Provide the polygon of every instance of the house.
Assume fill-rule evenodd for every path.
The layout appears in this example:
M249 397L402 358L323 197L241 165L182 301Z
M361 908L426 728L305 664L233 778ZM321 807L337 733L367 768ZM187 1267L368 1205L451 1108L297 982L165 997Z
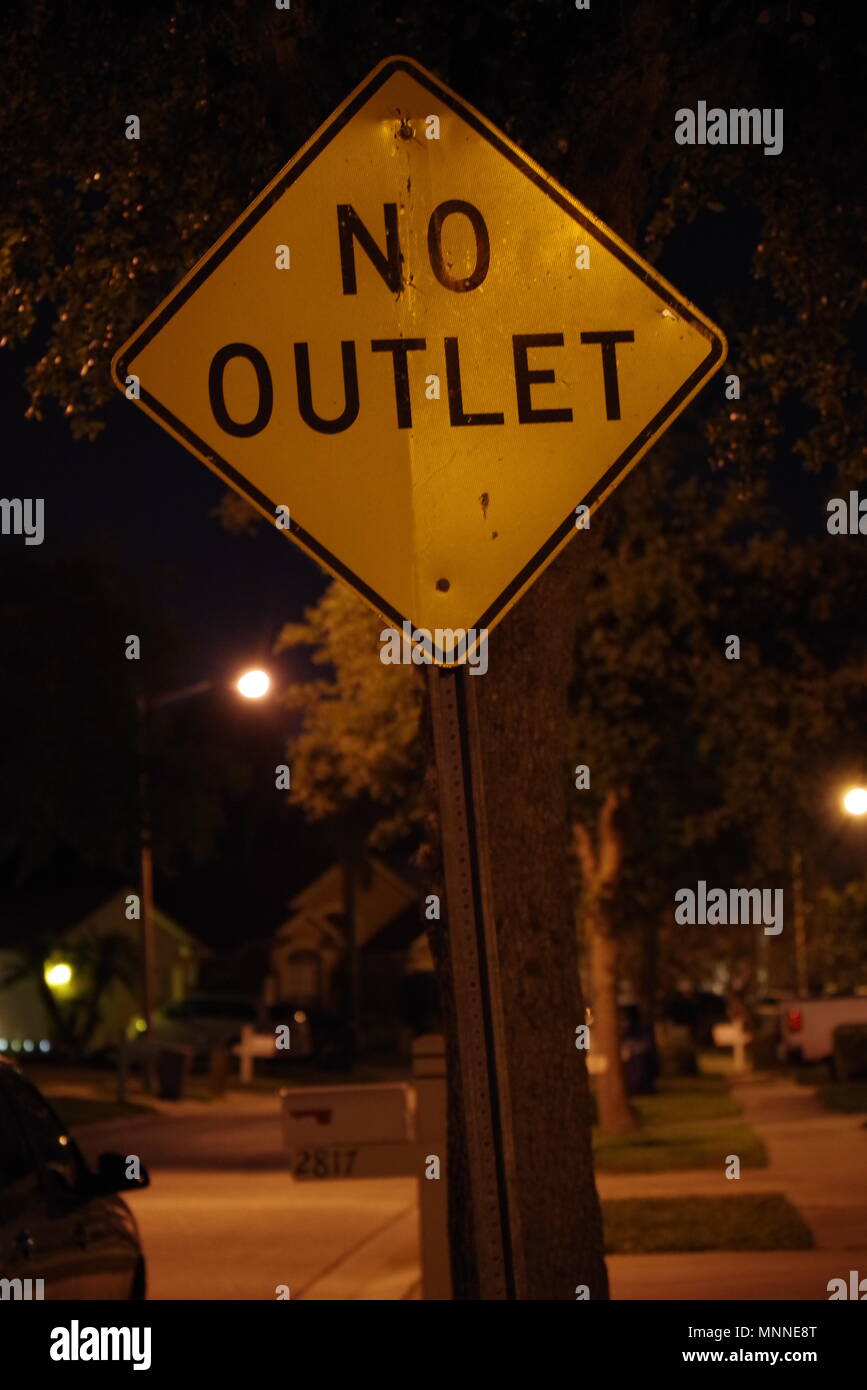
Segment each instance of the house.
M155 905L153 912L154 934L154 1007L181 1000L196 987L202 962L211 952L206 945ZM137 966L141 963L141 920L127 918L127 902L137 891L126 886L70 926L63 937L73 948L96 936L122 933L128 937ZM93 1051L115 1042L130 1020L141 1013L140 968L134 976L133 989L117 980L108 986L103 997L100 1023L91 1045Z
M57 945L51 959L71 966L70 980L51 985L59 1005L69 1007L86 997L87 960L99 938L119 935L127 940L130 984L113 978L100 997L98 1021L88 1045L89 1053L116 1043L130 1021L141 1012L141 921L127 915L137 890L124 885L104 896L68 894L65 900L29 901L26 907L6 909L0 963L0 981L13 970L28 942L47 937ZM210 953L209 948L157 907L154 912L155 964L155 1002L159 1005L182 999L196 985L201 964ZM5 1039L7 1050L13 1050L14 1042L57 1042L36 981L32 974L0 990L0 1045Z
M428 945L419 889L377 857L368 857L355 874L355 917L358 948L361 1040L366 1049L392 1051L409 1041L406 976L433 971ZM276 931L271 952L265 996L270 1004L285 1003L343 1013L347 1008L346 878L343 866L335 863L291 901L292 914Z

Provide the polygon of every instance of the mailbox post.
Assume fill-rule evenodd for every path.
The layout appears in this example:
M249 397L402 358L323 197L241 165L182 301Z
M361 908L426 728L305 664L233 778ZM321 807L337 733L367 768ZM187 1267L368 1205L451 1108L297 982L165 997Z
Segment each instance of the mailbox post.
M447 1221L446 1124L446 1080L444 1039L433 1034L415 1040L413 1064L415 1086L405 1083L284 1088L280 1093L283 1138L290 1155L290 1167L295 1180L305 1181L406 1176L419 1180L420 1242L423 1296L427 1300L448 1300L452 1298Z
M419 1181L420 1246L424 1300L451 1300L453 1296L448 1236L448 1179L446 1161L447 1106L445 1042L441 1035L427 1035L416 1039L413 1049L413 1068L417 1101L416 1115L417 1135L421 1165ZM439 1159L439 1177L428 1176L429 1160L435 1157Z

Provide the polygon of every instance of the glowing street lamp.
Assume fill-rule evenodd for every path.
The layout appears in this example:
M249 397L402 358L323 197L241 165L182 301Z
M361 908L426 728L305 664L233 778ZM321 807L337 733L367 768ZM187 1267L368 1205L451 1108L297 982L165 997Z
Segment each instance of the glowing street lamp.
M244 673L237 681L236 686L239 693L246 698L251 699L262 698L268 691L270 687L270 678L266 671L259 669L254 669Z
M44 972L44 977L47 984L53 988L62 987L69 984L72 978L72 970L69 964L61 962L46 968Z
M859 816L867 814L867 789L860 787L853 787L847 791L843 799L844 808L850 815Z
M218 687L214 680L205 680L153 697L139 694L136 703L138 731L139 791L139 840L143 977L142 1011L145 1028L150 1027L155 997L155 958L152 847L150 792L149 724L153 712L207 693ZM265 695L270 686L270 677L262 669L251 669L241 675L233 688L245 698L258 699Z

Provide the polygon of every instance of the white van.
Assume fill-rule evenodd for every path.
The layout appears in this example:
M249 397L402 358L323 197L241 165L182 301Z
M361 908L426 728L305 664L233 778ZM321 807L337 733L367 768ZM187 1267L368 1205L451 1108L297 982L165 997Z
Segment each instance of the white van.
M847 1024L867 1024L867 994L860 996L840 996L821 999L791 999L780 1001L781 1050L784 1060L811 1062L830 1058L833 1053L833 1031L837 1026Z

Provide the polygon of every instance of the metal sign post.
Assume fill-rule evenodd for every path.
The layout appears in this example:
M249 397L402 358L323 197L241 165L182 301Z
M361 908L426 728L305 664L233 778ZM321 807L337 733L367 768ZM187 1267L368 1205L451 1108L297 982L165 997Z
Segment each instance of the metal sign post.
M429 682L438 784L450 954L468 1164L473 1235L480 1299L520 1299L523 1286L523 1254L516 1192L504 1028L486 832L481 757L473 679L467 666L429 669Z

